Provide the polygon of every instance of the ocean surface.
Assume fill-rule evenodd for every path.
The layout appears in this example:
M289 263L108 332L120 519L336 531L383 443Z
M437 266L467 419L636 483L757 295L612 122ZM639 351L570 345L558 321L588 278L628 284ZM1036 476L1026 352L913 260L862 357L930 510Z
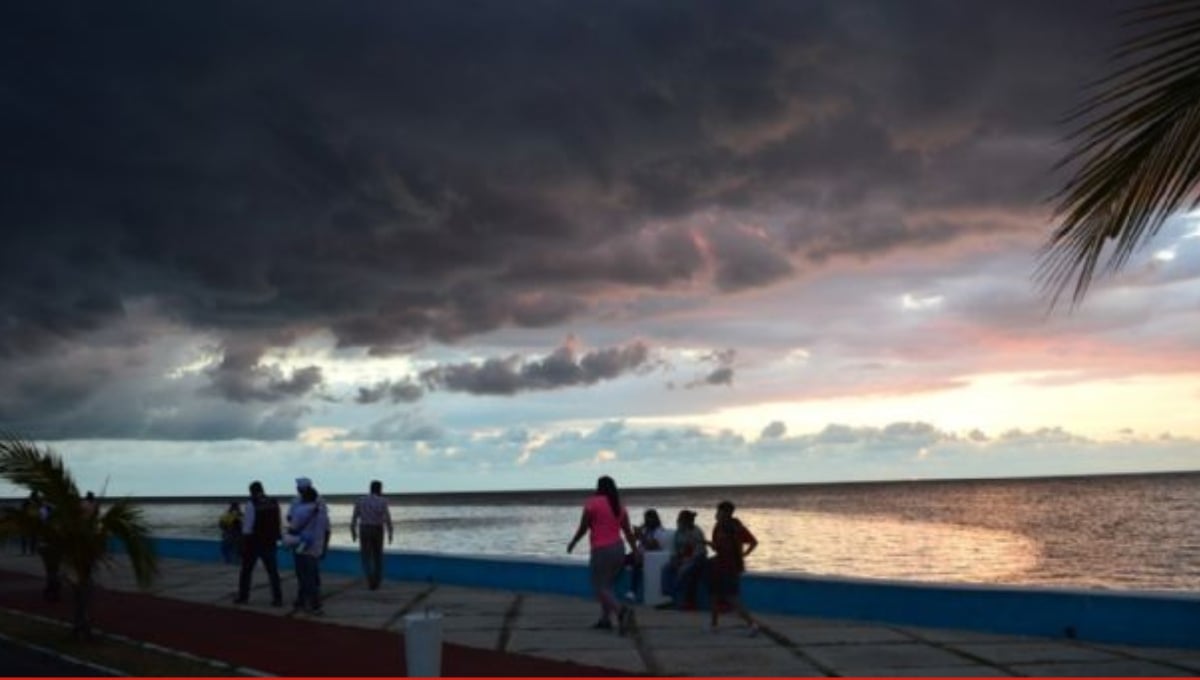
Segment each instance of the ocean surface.
M727 498L738 504L737 514L759 539L759 549L747 560L750 571L952 582L1049 585L1105 589L1200 591L1200 473L1009 480L940 481L623 491L622 499L637 524L645 507L655 507L669 527L680 508L697 510L697 523L708 531L716 503ZM564 550L579 522L580 506L588 491L390 496L396 537L391 549L468 554L586 559L586 540L570 558ZM157 535L216 538L216 520L231 498L223 502L161 500L144 505ZM351 546L348 526L353 506L348 498L329 497L335 545Z

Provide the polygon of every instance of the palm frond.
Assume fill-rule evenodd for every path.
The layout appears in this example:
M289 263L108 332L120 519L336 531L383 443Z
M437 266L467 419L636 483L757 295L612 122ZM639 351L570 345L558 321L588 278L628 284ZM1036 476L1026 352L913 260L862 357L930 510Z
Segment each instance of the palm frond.
M86 510L75 482L61 458L50 450L41 448L15 437L0 436L0 476L12 483L38 493L52 507L47 521L20 519L5 514L0 517L0 531L11 525L15 531L20 527L35 530L45 543L52 544L60 555L69 576L77 583L89 583L97 567L110 561L110 540L122 544L128 554L136 579L141 586L149 585L157 574L157 560L150 537L150 529L140 508L127 499L116 500L101 514Z
M151 584L158 573L157 557L150 536L150 528L144 517L143 511L126 498L115 502L105 511L99 521L99 534L107 540L114 539L123 545L128 556L138 584L145 587Z
M52 503L62 503L73 497L78 500L79 494L74 479L66 468L61 458L48 449L43 450L33 444L16 437L0 435L0 476L12 483L38 493Z
M1097 83L1097 90L1067 118L1077 128L1067 137L1075 145L1057 167L1079 166L1056 197L1055 218L1061 221L1042 251L1036 277L1052 296L1052 306L1068 288L1072 288L1072 306L1081 303L1102 260L1106 259L1105 272L1119 270L1136 249L1154 236L1173 213L1196 206L1200 181L1200 0L1174 0L1149 4L1130 13L1130 24L1147 28L1117 48L1116 58L1128 63Z

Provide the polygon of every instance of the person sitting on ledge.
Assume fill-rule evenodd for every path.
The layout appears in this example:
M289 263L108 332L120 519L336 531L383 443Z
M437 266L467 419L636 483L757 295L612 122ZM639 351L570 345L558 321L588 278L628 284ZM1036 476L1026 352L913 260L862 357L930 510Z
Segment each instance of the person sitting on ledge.
M671 558L663 568L662 576L663 592L671 598L671 602L659 606L659 608L669 608L675 606L690 610L695 608L695 602L698 583L704 572L707 560L707 551L704 531L695 525L696 512L685 509L678 513Z
M625 596L627 600L634 601L642 590L644 575L644 553L648 551L657 551L666 550L669 546L665 545L667 533L662 524L657 510L651 508L644 511L644 523L640 526L634 528L634 533L637 544L636 550L626 555L625 565L631 569L630 589Z

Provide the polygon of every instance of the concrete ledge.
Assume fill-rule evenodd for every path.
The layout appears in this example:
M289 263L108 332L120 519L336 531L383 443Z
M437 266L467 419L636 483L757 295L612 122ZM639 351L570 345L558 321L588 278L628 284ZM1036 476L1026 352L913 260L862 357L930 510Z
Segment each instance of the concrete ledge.
M1148 646L1200 648L1200 597L1190 593L1148 592L1122 592L1076 589L931 583L773 575L755 575L745 578L742 597L750 608L795 615L875 621L938 628L951 628L1008 634L1040 636Z
M1200 649L1200 596L1189 593L1151 592L1117 592L1096 590L947 584L752 573L743 579L743 600L751 610L787 615L882 622L895 624L1072 639L1132 645ZM389 552L385 554L385 575L390 579L585 597L591 597L585 563L561 559L475 557L421 552ZM160 556L210 562L221 560L217 540L160 538L155 541ZM359 574L361 566L356 549L331 548L321 567L330 573ZM290 553L280 558L280 569L292 567Z

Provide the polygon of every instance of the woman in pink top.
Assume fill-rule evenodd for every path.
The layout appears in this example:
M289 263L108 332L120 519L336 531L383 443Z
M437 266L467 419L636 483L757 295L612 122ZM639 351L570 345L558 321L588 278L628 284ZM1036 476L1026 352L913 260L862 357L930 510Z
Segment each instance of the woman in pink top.
M623 568L625 555L622 534L632 549L636 549L635 539L625 508L621 506L617 487L612 477L604 476L598 480L596 493L585 503L578 530L568 545L567 552L572 552L576 544L590 531L590 558L589 563L592 587L602 607L602 617L592 628L612 629L611 614L617 612L619 634L623 635L627 630L631 613L628 608L620 604L614 594L615 583Z

